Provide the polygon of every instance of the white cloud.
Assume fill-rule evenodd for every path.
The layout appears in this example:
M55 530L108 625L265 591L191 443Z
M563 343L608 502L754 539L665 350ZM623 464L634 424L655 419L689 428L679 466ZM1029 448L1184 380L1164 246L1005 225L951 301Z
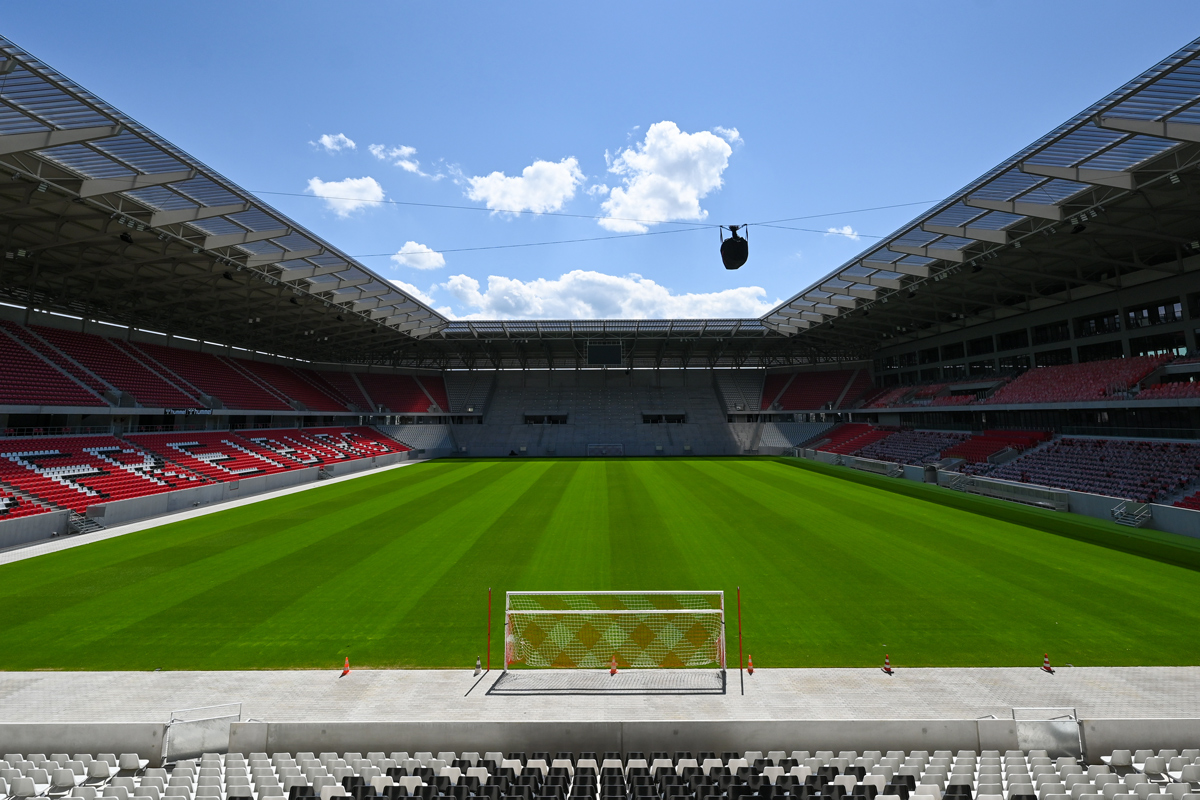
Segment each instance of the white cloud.
M360 178L349 178L339 181L331 181L327 182L315 177L311 178L308 183L308 191L315 195L324 199L328 208L333 211L340 217L347 217L364 206L383 200L385 191L374 178L368 176Z
M412 157L418 152L415 147L404 145L390 148L380 144L370 144L367 149L378 159L383 160L393 159L393 164L405 170L425 177L430 177L420 169L420 161Z
M645 232L648 225L636 220L703 220L707 215L698 201L722 185L721 177L732 151L729 142L714 133L705 130L693 134L683 133L674 122L663 121L650 126L643 141L612 158L609 171L622 176L623 186L613 188L608 199L601 206L608 216L599 223L609 230L624 232Z
M557 163L539 160L524 168L520 176L507 176L497 170L486 176L477 176L466 179L470 187L466 195L471 199L485 204L492 211L532 211L537 213L554 212L560 210L566 201L570 200L586 176L580 171L577 158L569 157Z
M707 293L673 294L670 289L635 273L623 276L609 275L593 271L575 270L551 281L543 278L527 281L493 275L488 277L487 288L482 291L479 281L467 275L455 275L439 286L451 294L468 313L458 317L469 319L528 318L573 319L620 318L624 319L757 317L779 304L766 301L766 291L759 286L742 287Z
M713 132L727 141L730 145L745 143L740 134L737 128L727 128L720 126L713 127Z
M325 134L319 137L318 141L312 144L322 147L328 152L333 153L338 152L344 149L356 149L356 143L342 133L333 135Z
M445 265L445 260L443 255L425 245L412 241L407 241L399 251L389 258L398 266L403 266L423 270L439 269Z
M846 225L840 228L834 227L828 228L825 235L838 235L846 237L853 241L858 241L860 238L860 234L849 225Z
M601 195L609 193L610 189L605 183L590 185L585 191L589 196Z

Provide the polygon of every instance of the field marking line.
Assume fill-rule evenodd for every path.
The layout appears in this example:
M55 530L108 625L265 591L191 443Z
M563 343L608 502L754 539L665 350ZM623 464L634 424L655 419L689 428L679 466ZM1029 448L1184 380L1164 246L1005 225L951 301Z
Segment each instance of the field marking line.
M195 518L309 490L434 460L427 458L403 462L361 471L350 475L326 479L256 494L250 497L210 504L200 508L195 508L138 521L91 533L40 540L0 550L0 565L11 563L85 545L168 524Z

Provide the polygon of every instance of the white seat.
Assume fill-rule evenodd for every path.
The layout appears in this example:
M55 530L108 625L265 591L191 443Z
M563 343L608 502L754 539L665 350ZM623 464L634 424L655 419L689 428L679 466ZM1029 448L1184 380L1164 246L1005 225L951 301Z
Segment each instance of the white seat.
M321 788L320 795L321 800L328 800L332 797L341 797L348 796L346 789L339 784L334 786L328 786Z
M384 794L386 787L394 786L395 782L391 776L383 775L379 775L372 778L370 782L377 794Z
M401 776L397 782L402 787L411 795L415 787L421 786L425 785L423 779L418 775L412 776Z
M142 759L135 753L126 753L120 755L118 765L121 770L140 770L146 768L149 763L149 759Z

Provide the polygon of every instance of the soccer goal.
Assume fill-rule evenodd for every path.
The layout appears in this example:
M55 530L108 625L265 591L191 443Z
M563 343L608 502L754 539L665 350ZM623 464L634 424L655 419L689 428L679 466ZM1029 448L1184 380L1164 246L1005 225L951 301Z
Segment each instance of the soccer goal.
M608 669L615 659L617 668L654 669L717 668L723 677L726 668L724 602L722 591L636 592L598 591L590 592L507 592L505 626L505 674L513 664L529 668Z

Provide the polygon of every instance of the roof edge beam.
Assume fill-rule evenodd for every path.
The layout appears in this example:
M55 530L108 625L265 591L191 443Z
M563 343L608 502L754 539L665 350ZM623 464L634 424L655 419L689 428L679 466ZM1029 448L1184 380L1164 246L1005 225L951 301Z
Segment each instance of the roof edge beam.
M273 253L263 254L253 254L247 257L246 265L254 267L318 256L324 253L323 248L295 251L285 251L277 254Z
M1005 200L995 200L983 198L968 197L962 201L969 207L1004 212L1024 216L1055 221L1061 221L1064 217L1060 206L1019 201Z
M966 254L961 250L931 247L916 247L893 244L888 246L889 250L900 253L958 263L965 262ZM919 274L906 271L904 263L897 263L894 267L896 271L908 274ZM928 266L922 265L924 272L923 277L927 277L929 271Z
M159 227L202 220L246 211L251 207L249 203L161 211L154 212L149 223L151 227Z
M1098 116L1094 121L1097 126L1101 128L1129 133L1145 135L1181 142L1200 142L1200 124L1164 121L1154 121L1112 116Z
M1131 172L1093 169L1081 167L1066 167L1026 162L1022 162L1018 165L1021 172L1028 174L1086 184L1104 186L1127 190L1133 190L1135 186L1134 176Z
M286 236L292 231L289 227L275 230L256 232L248 231L240 233L206 236L202 245L203 249L209 250L224 247L234 246Z
M119 135L122 131L122 125L114 125L62 130L56 130L17 134L12 134L0 136L0 155L6 155L46 149L62 145L80 143Z
M958 227L926 223L921 226L925 232L1000 244L1007 244L1009 240L1008 232L1004 230L987 229L975 227Z
M194 178L197 173L193 170L188 170L168 173L129 176L117 178L91 179L84 180L79 190L79 197L93 197L184 181Z

